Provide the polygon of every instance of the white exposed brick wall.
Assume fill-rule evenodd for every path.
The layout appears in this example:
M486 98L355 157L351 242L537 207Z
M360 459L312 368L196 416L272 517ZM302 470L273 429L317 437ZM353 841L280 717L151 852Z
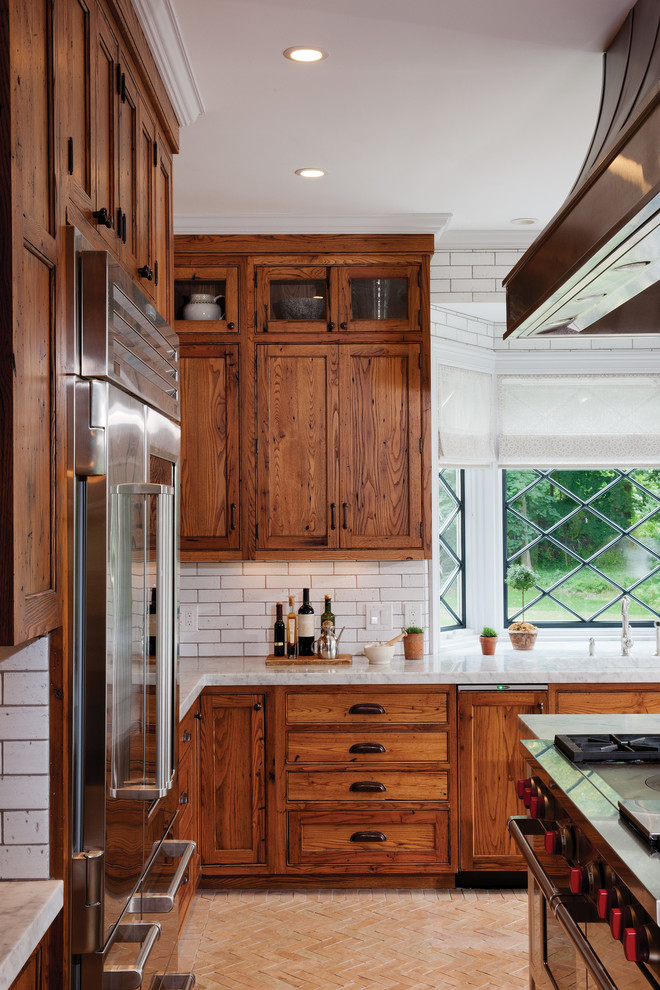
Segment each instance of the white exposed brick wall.
M44 879L49 877L49 671L48 640L43 638L18 649L0 648L0 879Z
M182 564L181 569L181 603L197 606L198 628L192 631L181 630L181 657L230 656L264 656L271 651L272 635L277 600L284 603L286 613L289 595L295 595L297 609L301 603L303 587L310 587L310 601L318 619L324 608L324 594L331 594L337 629L345 628L340 644L341 652L360 653L365 643L390 637L402 628L404 602L413 602L421 607L421 625L428 629L429 565L427 561L322 561L260 562L242 562ZM365 606L370 603L386 603L392 606L392 631L365 629Z

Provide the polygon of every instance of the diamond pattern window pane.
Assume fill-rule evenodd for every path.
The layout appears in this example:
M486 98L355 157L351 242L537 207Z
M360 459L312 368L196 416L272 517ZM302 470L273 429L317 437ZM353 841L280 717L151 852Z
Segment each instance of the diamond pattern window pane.
M442 629L451 629L465 626L464 581L463 470L449 468L439 471L439 542L437 553L440 582L440 620Z
M660 469L628 469L506 471L505 476L506 506L506 567L515 560L533 568L537 575L537 589L527 593L526 620L547 624L620 624L622 595L631 595L630 620L648 624L660 615ZM520 594L505 586L507 622L520 618ZM524 521L513 513L524 515Z

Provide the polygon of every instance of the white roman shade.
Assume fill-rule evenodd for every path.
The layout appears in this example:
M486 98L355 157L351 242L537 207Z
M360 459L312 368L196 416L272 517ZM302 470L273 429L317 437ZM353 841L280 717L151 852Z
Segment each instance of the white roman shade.
M494 379L492 374L436 363L438 427L438 454L440 467L482 467L491 465L494 461L494 404L493 399Z
M497 377L498 461L501 467L605 467L660 466L660 375L501 375Z

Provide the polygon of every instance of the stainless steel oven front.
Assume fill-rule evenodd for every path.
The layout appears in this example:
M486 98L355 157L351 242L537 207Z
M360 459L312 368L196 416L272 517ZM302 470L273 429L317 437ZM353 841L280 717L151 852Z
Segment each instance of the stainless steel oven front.
M569 816L544 781L536 776L522 783L519 792L529 810L529 816L515 816L509 820L509 830L526 861L529 879L529 947L530 989L546 990L660 990L660 929L636 900L621 878L609 865L579 823Z

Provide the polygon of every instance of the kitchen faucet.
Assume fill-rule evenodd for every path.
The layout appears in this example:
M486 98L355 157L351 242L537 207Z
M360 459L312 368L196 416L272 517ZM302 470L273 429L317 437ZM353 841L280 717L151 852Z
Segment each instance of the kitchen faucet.
M622 627L621 638L621 650L622 656L629 656L631 647L635 644L630 634L630 629L629 612L630 600L628 596L624 595L621 601Z

